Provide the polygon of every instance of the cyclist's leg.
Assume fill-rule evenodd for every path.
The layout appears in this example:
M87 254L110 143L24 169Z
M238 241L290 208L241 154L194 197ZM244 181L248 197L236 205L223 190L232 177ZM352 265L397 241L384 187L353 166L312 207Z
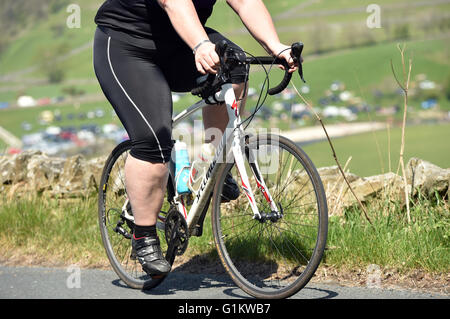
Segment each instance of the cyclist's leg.
M208 107L202 110L203 121L205 130L205 143L213 143L217 148L217 145L220 141L221 136L226 128L228 121L228 114L226 109L222 103L217 105ZM247 96L247 85L244 83L240 83L232 85L237 98L237 102L240 114L242 115L245 109L245 105Z
M211 107L203 109L203 121L206 132L205 137L207 142L211 142L217 146L220 141L221 136L210 136L214 134L214 128L219 129L222 135L228 122L228 115L226 110L221 104L216 107ZM237 101L238 107L240 111L240 114L243 114L247 95L247 71L245 67L240 67L232 71L231 78ZM224 40L227 41L229 46L234 47L239 52L243 50L241 48L218 32L210 28L205 28L210 39L214 43ZM207 133L211 130L211 134Z
M132 143L132 148L125 164L125 182L135 221L136 226L150 226L155 230L156 219L162 205L167 179L167 164L169 160L172 147L171 136L171 114L172 107L170 90L161 71L151 60L152 52L135 47L125 42L116 40L98 30L95 37L94 50L94 65L97 77L104 93L110 102L127 131ZM136 245L150 253L151 258L158 261L157 274L170 271L170 265L166 264L160 265L166 261L159 258L157 239ZM134 233L138 238L141 235Z
M164 43L165 42L157 43L159 50L158 56L160 63L159 63L172 91L187 92L191 90L196 84L196 79L202 75L197 71L192 50L180 40L178 42ZM228 122L228 113L222 104L215 106L209 106L203 109L203 119L205 131L205 142L212 143L216 146L220 141L224 131ZM243 92L246 87L247 76L246 67L236 68L232 73L232 82L235 89L236 97L243 97L237 101L242 113L245 103L245 95ZM231 200L236 199L239 195L239 189L236 183L230 175L223 193L225 200ZM225 40L240 52L240 48L215 30L209 28L205 28L210 40L214 43Z
M203 120L205 129L205 142L211 143L217 147L220 142L229 120L227 111L223 104L202 109ZM232 70L231 79L236 98L237 103L240 114L242 115L245 109L245 102L246 102L248 86L247 71L246 67L242 66ZM237 199L240 194L239 186L238 185L229 172L224 181L224 185L221 196L222 201L226 202ZM216 43L222 40L227 41L229 46L236 48L237 52L241 52L243 54L242 50L235 44L213 29L206 28L209 37L212 42Z
M151 163L135 158L131 154L127 159L125 166L126 186L128 197L132 206L134 218L137 225L146 226L156 225L158 214L162 206L167 184L168 174L167 164L159 163Z
M205 131L205 143L212 143L216 148L220 142L228 123L228 113L223 103L213 106L202 109L202 114ZM224 186L222 192L222 200L226 202L237 199L240 194L239 186L229 172L224 182ZM246 99L248 86L244 83L239 83L237 84L233 84L234 91L237 99L237 103L240 114L242 115L244 110Z

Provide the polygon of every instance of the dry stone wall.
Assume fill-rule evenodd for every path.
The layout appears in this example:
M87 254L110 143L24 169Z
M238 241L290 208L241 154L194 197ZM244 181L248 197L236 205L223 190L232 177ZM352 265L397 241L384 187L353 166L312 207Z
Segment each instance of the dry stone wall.
M73 197L86 196L96 192L99 186L101 174L106 158L97 158L88 160L81 155L78 155L67 158L51 157L39 151L33 152L26 152L10 156L6 156L0 157L0 192L10 198L17 196L40 194L65 197Z
M88 160L80 154L67 158L51 157L38 151L0 157L0 192L8 198L39 195L47 195L57 197L78 197L91 195L97 192L103 167L107 157L102 157ZM414 196L420 195L431 198L437 194L448 199L449 194L450 174L450 168L441 168L433 164L418 158L411 158L408 162L406 167L407 171L408 193ZM361 177L351 173L346 173L347 178L358 198L363 202L388 193L393 199L404 200L404 187L402 177L389 171L388 173L367 177ZM356 204L356 199L349 190L337 166L318 168L326 191L331 214L341 211L343 207ZM303 173L299 172L296 180L301 183Z

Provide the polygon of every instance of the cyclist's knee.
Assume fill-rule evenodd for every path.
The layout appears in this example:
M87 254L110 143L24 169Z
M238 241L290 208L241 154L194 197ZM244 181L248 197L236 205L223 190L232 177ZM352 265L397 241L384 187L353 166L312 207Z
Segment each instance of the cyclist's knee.
M242 93L244 89L247 89L248 87L248 80L247 82L243 81L245 82L237 83L233 83L232 86L233 84L233 88L235 92L236 93Z
M249 81L245 82L233 84L233 88L235 93L235 96L239 99L240 103L239 105L241 112L245 106L248 90L248 82ZM244 91L245 89L245 93Z
M133 157L138 159L144 161L152 163L168 163L171 158L171 154L173 146L173 142L167 143L157 143L142 141L132 141L132 147L130 153Z

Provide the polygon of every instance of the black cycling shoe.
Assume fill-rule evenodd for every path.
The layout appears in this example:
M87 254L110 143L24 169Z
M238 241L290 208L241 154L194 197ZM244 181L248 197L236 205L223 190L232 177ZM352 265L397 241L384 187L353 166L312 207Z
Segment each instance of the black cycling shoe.
M171 269L171 266L166 259L165 259L161 250L159 238L156 236L135 238L133 234L131 241L133 252L135 252L138 259L142 266L142 268L148 275L152 276L165 275L169 273Z
M228 172L225 179L223 187L221 196L222 202L228 202L232 200L234 200L238 198L240 194L240 190L238 185L234 179L233 178L230 172Z

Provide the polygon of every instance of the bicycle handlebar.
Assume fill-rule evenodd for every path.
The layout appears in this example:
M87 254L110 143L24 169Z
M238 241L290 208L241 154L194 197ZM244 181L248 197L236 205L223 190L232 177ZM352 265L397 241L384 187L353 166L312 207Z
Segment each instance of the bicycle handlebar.
M223 40L215 44L217 45L215 49L220 59L221 68L222 74L226 74L233 66L241 64L256 64L260 65L263 64L267 65L280 64L284 66L285 72L283 79L278 85L268 90L268 95L274 95L279 93L285 89L289 83L292 77L292 73L289 73L289 66L286 60L267 56L261 57L243 57L237 54L233 48L229 47L227 41ZM204 96L209 94L214 90L213 83L217 76L213 74L209 74L202 77L202 84L191 91L192 94ZM304 82L301 57L304 45L300 42L292 43L291 50L291 56L296 64L298 62L298 71L301 79Z
M276 86L268 90L268 95L274 95L279 93L285 89L289 83L292 77L292 73L288 73L289 65L285 59L269 57L250 57L245 60L249 64L280 64L284 66L285 72L284 76L280 83ZM304 82L302 66L301 59L301 55L304 46L302 42L297 42L291 45L291 56L296 64L298 62L298 71L301 79Z

